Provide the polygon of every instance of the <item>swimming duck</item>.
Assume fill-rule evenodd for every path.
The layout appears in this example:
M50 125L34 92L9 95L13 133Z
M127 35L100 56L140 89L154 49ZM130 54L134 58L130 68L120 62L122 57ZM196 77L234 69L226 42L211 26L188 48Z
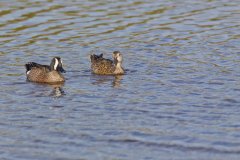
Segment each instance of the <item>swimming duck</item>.
M26 75L28 80L33 82L46 83L51 83L64 82L65 80L61 72L65 72L65 71L62 66L62 61L60 57L54 57L51 62L50 66L46 65L42 65L34 62L29 62L26 64L25 65L26 71Z
M97 55L94 54L90 56L91 62L91 66L92 72L96 74L107 75L117 75L124 74L125 72L121 65L123 60L122 55L119 51L114 51L112 55L113 57L113 62L112 60L103 58L103 54Z

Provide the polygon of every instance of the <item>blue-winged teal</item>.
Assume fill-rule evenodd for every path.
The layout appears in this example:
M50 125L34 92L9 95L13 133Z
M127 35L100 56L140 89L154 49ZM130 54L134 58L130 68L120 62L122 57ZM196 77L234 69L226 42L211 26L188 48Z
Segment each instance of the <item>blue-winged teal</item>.
M91 66L92 72L96 74L109 75L117 75L124 74L124 70L121 65L123 60L122 55L119 51L114 51L112 55L113 57L113 61L108 59L103 58L103 54L97 55L94 54L90 56L91 62Z
M28 80L33 82L46 83L51 83L64 82L65 80L61 72L65 72L65 71L62 66L62 61L60 57L54 57L51 62L50 66L46 65L42 65L34 62L30 62L26 64L25 63L26 71L26 75Z

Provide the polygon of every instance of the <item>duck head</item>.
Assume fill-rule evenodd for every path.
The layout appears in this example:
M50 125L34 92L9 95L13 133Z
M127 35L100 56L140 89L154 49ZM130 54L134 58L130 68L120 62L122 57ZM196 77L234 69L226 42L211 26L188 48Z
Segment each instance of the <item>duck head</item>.
M113 54L113 58L115 63L120 63L121 64L123 60L122 54L118 51L114 51Z
M65 73L66 72L63 68L63 64L62 61L60 57L54 57L51 62L50 66L51 70L56 70L56 71Z

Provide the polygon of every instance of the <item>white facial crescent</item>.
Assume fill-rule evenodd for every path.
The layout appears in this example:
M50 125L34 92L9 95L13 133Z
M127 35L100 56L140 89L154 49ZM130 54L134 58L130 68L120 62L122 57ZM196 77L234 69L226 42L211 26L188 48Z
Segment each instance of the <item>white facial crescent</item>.
M54 70L57 70L57 66L59 65L59 62L57 58L55 58Z

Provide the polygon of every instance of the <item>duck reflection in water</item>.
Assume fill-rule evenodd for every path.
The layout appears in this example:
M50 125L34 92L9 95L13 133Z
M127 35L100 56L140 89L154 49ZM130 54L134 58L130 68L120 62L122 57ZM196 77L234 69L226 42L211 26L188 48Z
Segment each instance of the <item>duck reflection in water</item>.
M121 81L123 77L123 75L116 75L112 83L112 86L115 88L119 88L121 83Z
M104 75L94 75L92 80L93 80L92 84L97 85L102 85L107 83L112 82L111 85L112 83L112 87L117 88L121 87L121 81L123 77L123 75L108 76Z
M64 96L65 94L64 90L62 89L63 83L58 83L60 84L48 84L49 86L53 88L50 94L50 96L57 98Z

